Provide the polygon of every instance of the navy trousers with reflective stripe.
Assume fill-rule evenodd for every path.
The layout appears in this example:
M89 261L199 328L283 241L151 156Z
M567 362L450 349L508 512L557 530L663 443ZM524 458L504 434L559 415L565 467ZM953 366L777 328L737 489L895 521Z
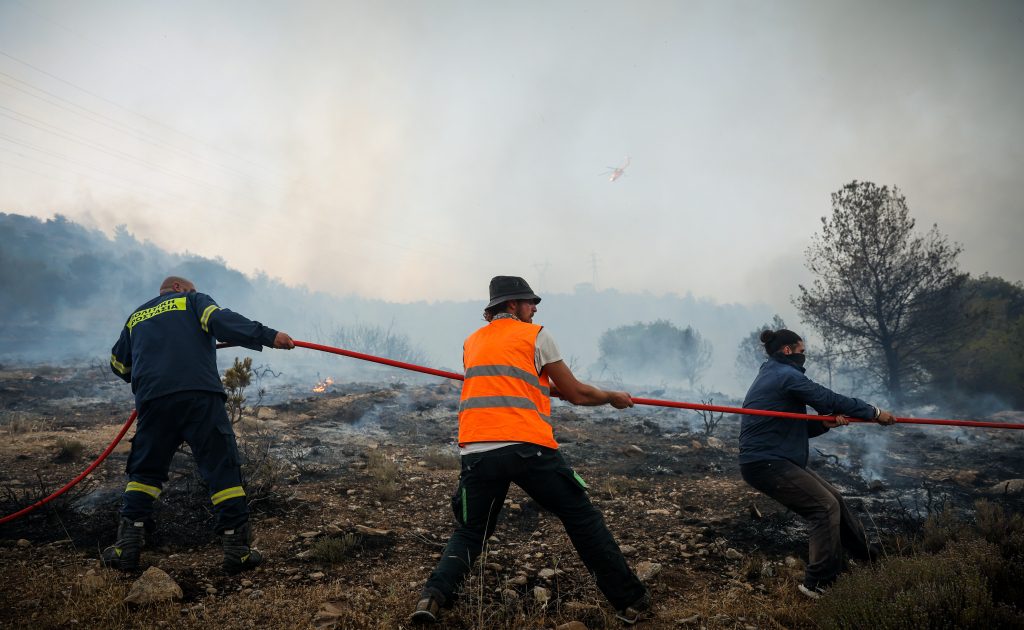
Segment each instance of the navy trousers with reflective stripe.
M600 590L615 608L621 609L633 604L644 595L645 587L629 567L601 514L594 506L558 450L530 444L521 444L463 456L459 485L451 501L458 525L448 542L439 564L426 583L424 592L440 594L449 602L482 550L484 542L493 532L510 484L515 483L539 504L559 518L584 564L594 577Z
M168 476L168 470L174 453L183 442L188 443L196 460L200 474L208 486L210 495L232 496L214 503L218 531L240 527L248 521L248 508L245 496L235 496L242 486L239 454L234 434L224 406L224 397L218 393L203 391L185 391L164 396L142 403L126 469L130 483L122 498L121 516L152 525L153 503Z

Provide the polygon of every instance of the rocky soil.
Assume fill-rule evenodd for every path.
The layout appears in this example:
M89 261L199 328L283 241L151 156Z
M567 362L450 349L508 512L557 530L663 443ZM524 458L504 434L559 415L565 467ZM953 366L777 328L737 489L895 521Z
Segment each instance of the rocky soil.
M31 516L0 526L0 623L6 627L351 628L407 628L407 617L454 524L449 501L459 473L454 440L458 387L445 381L399 382L335 384L316 395L301 387L276 396L290 402L251 410L235 425L246 455L253 523L268 564L238 578L222 576L208 499L186 451L177 456L157 514L161 527L148 541L142 564L155 584L167 586L172 599L155 603L139 600L137 578L98 567L98 550L112 542L128 440L82 485ZM813 605L795 592L806 555L806 530L800 519L742 483L735 460L738 418L727 416L710 436L694 413L651 408L587 409L558 404L553 414L556 435L632 565L651 587L655 605L647 628L737 628L812 627ZM890 554L904 554L925 516L942 508L968 514L974 501L984 497L1014 511L1024 510L1024 432L854 425L816 439L813 467L839 487ZM61 486L94 459L117 432L133 405L126 388L99 366L87 368L0 368L0 515L12 512ZM619 625L576 556L558 521L513 487L494 538L444 622L448 628L605 628Z

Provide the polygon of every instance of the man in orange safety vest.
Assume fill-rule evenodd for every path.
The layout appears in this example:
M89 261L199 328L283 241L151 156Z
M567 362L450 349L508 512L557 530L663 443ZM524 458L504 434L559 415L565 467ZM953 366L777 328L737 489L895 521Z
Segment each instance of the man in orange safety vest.
M596 406L610 404L618 410L634 406L629 393L602 390L578 381L563 360L551 334L532 321L540 299L522 277L498 276L490 281L490 300L483 314L487 324L468 337L464 344L464 380L459 413L459 444L461 456L461 476L451 501L457 524L438 565L427 582L410 620L420 624L436 623L442 607L448 605L494 529L511 482L516 484L545 509L559 517L581 559L622 621L632 624L650 607L649 592L628 565L599 511L590 502L583 479L564 461L550 425L552 384L559 397L575 405Z

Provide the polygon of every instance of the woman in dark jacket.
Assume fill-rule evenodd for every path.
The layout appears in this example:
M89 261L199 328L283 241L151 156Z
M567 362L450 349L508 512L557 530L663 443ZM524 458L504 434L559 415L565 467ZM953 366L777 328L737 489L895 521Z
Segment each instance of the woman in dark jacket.
M840 395L810 380L804 373L804 342L791 330L763 331L760 338L768 357L748 391L743 404L744 408L805 414L808 405L820 414L839 416L833 421L822 422L744 415L741 422L739 462L742 476L749 485L771 497L809 521L811 526L808 563L803 584L798 587L803 594L816 599L835 580L841 569L840 546L845 547L855 558L871 558L871 549L863 526L849 510L838 490L807 467L810 438L818 436L837 426L848 424L847 416L871 420L886 426L895 422L892 414L857 399Z

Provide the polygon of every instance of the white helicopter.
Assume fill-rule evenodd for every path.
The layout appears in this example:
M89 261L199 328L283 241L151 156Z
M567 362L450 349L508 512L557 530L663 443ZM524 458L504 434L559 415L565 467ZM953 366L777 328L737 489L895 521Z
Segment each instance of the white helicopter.
M630 157L626 156L623 164L618 167L608 167L608 170L600 175L609 175L609 182L614 182L619 179L630 164Z

